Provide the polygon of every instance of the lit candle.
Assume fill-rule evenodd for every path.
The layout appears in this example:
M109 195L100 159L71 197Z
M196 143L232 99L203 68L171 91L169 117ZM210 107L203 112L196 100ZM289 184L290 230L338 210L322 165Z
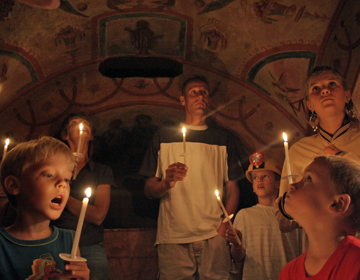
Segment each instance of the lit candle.
M8 137L5 142L3 153L3 154L2 160L4 160L7 153L8 146L10 141Z
M183 145L184 161L185 166L186 164L186 129L184 125L182 129L183 135Z
M80 151L81 142L83 131L83 125L84 124L80 123L79 128L80 129L79 133L80 133L79 135L79 139L78 143L77 152L75 155L75 159L76 163L73 174L73 180L75 180L77 175L77 165L78 165L77 161L79 156L81 156Z
M287 171L288 178L289 184L291 184L293 183L293 179L291 175L290 161L289 159L288 142L287 136L285 132L283 132L284 145L285 153L285 160Z
M75 236L71 253L71 258L74 259L76 258L77 251L79 243L81 233L84 219L90 196L91 196L91 188L87 188L85 192L86 196L83 200L82 202L82 206L76 230Z
M83 125L81 122L79 126L80 130L79 141L78 140L77 154L81 153L80 152L81 140L83 132Z
M218 189L217 191L216 189L215 193L220 206L226 218L225 219L226 222L227 220L231 228L235 234L238 244L241 245L242 243L239 238L235 229L231 221L231 217L228 214L223 204L219 195Z

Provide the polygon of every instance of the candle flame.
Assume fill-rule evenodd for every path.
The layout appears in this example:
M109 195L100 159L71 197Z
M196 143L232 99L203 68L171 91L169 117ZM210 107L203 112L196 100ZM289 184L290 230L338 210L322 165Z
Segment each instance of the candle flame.
M287 136L285 132L283 132L283 136L284 142L288 142Z
M85 193L88 199L89 198L91 197L91 189L92 188L88 187L85 192Z
M184 125L182 129L183 135L184 137L186 134L186 130Z
M5 145L8 146L10 141L8 137L5 142Z
M80 126L80 133L84 132L83 131L83 124L81 122L79 128Z
M219 193L218 190L215 190L215 193L217 197L219 197Z

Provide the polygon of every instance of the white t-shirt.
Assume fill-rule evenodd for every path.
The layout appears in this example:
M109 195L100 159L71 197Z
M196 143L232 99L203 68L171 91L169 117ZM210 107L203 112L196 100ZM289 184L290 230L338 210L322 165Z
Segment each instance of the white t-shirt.
M277 280L281 270L287 263L301 254L301 228L288 233L282 233L279 229L277 221L274 214L274 207L270 206L257 205L240 210L237 214L234 221L234 227L242 232L242 242L246 252L243 270L243 280L247 280L251 279L256 280L264 280L266 279Z

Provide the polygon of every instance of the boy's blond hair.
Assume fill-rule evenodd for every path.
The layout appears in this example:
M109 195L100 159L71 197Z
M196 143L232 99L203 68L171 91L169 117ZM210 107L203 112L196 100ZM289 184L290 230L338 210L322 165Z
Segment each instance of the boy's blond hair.
M56 154L61 153L68 157L70 162L70 167L72 171L75 163L74 157L71 151L67 145L60 141L52 137L44 136L39 139L21 143L17 145L12 149L8 152L5 158L1 164L1 171L0 175L1 179L1 185L4 186L4 182L6 178L11 175L20 178L24 171L30 166L44 161ZM3 188L11 204L15 207L16 205L16 201L15 196L8 193L5 187Z
M322 156L315 157L314 162L319 162L327 166L330 172L330 178L334 183L336 187L336 192L339 194L348 194L351 199L351 205L353 205L353 209L351 214L349 217L349 224L353 231L360 232L360 169L360 165L348 159L344 158L340 156L330 155L324 155Z

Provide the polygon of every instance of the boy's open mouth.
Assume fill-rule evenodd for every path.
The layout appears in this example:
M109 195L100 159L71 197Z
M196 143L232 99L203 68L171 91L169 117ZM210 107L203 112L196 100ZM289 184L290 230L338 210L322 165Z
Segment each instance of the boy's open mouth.
M55 197L52 201L51 199L51 202L56 205L60 205L62 201L62 197L60 196Z

